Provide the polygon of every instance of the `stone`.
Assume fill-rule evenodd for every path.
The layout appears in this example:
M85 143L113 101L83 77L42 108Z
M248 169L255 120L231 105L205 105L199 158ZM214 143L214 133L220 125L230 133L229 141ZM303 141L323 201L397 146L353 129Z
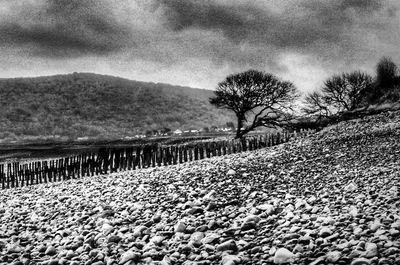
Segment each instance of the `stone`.
M232 176L236 174L236 171L232 169L228 170L227 174L228 176Z
M142 236L143 232L147 229L147 227L143 225L142 225L135 227L135 228L133 232L133 236L138 237Z
M269 215L273 214L274 210L275 212L275 207L273 205L269 204L264 204L256 206L256 208L262 211L263 211Z
M136 262L140 260L140 254L132 251L128 251L124 253L121 256L119 263L121 265L127 263L129 261L131 261Z
M52 256L56 254L57 252L56 248L54 246L50 246L46 249L45 254L46 255Z
M186 224L184 222L180 221L174 226L174 231L177 233L181 233L185 232L186 228Z
M365 246L365 252L364 257L369 258L376 257L378 254L378 249L377 244L373 243L367 242Z
M59 265L59 260L57 259L53 259L49 260L50 261L46 264L49 265Z
M121 241L122 239L120 236L116 235L111 235L110 237L109 235L108 242L111 243L117 243Z
M350 183L344 187L344 190L348 192L353 192L357 190L357 185L354 183L352 182Z
M351 265L370 265L371 263L369 259L363 258L358 258L354 259L351 263Z
M326 227L322 227L320 230L319 235L322 237L327 237L331 235L332 234L332 230L330 228Z
M164 236L157 235L153 237L150 240L150 242L152 242L156 245L158 246L161 245L165 238Z
M308 235L305 235L303 236L299 238L298 237L298 242L302 244L307 245L310 243L311 239L312 238Z
M221 236L215 233L209 233L201 240L203 244L212 244L216 242L220 237Z
M380 260L379 258L378 265L391 265L393 264L392 261L386 258L381 258Z
M333 252L328 252L326 255L326 261L333 263L337 262L341 257L341 252L339 251L331 251Z
M222 261L222 265L231 265L240 264L240 260L241 261L239 257L235 255L225 255L227 256L223 256Z
M245 231L251 230L252 229L256 229L257 227L257 226L256 222L252 221L247 221L245 222L241 225L240 230Z
M294 262L295 258L295 256L292 252L285 248L279 248L275 253L273 261L276 264L281 264L290 263Z
M375 232L381 227L381 223L377 220L373 222L370 226L371 227L369 227L372 232Z
M235 241L233 240L229 240L227 241L222 243L217 246L216 250L219 251L232 251L236 252L238 249L238 248Z
M23 250L19 245L13 244L9 244L8 246L7 244L6 250L7 248L7 252L8 254L19 253L23 251Z

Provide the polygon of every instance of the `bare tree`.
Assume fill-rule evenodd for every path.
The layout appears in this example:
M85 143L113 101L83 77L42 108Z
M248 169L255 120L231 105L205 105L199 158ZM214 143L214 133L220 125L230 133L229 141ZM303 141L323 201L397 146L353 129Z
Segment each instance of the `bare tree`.
M297 90L291 82L283 81L271 74L249 69L248 71L228 76L224 81L219 83L215 93L215 97L210 98L210 103L218 107L231 110L236 114L237 120L237 125L236 138L240 138L249 132L258 127L264 126L269 127L274 127L282 125L288 118L288 111L291 110L291 105L298 96Z
M321 91L311 93L306 96L305 101L305 107L303 110L308 114L317 114L324 117L329 117L335 114L347 111L351 111L364 105L366 93L370 90L373 84L372 77L367 74L358 71L350 73L345 73L341 75L336 75L325 81Z

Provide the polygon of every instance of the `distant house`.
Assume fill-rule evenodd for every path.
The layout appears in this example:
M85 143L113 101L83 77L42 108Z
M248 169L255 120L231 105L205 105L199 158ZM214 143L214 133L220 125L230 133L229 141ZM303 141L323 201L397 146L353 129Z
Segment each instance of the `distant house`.
M175 135L181 135L183 132L179 129L176 130L172 133Z

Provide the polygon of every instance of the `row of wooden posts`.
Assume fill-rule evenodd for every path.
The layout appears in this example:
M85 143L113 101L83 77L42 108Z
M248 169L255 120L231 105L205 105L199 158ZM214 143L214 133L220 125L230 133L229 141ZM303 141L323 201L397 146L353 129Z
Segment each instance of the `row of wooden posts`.
M0 182L2 189L9 188L73 179L83 177L137 169L141 168L154 167L173 165L196 160L240 152L250 150L254 150L287 142L294 136L302 136L311 132L303 130L299 133L281 133L252 136L239 140L229 140L207 141L177 145L164 146L155 144L151 145L136 146L120 148L116 147L105 148L101 148L96 152L55 159L31 162L16 162L4 164L0 164Z

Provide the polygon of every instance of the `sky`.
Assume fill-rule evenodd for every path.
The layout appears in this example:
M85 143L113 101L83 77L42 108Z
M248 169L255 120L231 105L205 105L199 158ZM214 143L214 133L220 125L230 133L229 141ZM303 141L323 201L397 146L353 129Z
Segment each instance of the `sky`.
M385 56L391 57L396 64L400 64L400 1L395 0L201 0L7 0L0 0L0 78L38 76L78 72L91 72L118 76L139 81L158 82L213 90L228 75L251 69L272 73L285 80L291 81L303 92L309 92L320 88L325 80L334 74L359 70L372 74L379 59Z

